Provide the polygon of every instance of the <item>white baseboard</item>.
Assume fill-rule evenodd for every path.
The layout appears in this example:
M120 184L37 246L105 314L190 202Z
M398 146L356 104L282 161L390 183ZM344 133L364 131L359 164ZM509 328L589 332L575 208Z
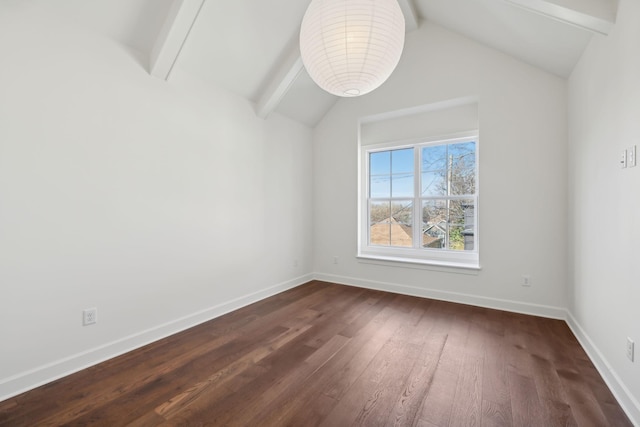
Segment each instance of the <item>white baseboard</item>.
M314 279L346 285L378 290L445 301L501 310L556 319L566 320L566 309L559 307L533 304L468 294L430 289L364 279L320 273L314 273Z
M88 350L12 376L7 378L0 379L0 402L29 390L136 349L151 343L248 305L313 280L313 275L307 274L267 288L231 300L183 317L125 337L121 339Z
M620 405L628 416L633 425L640 426L640 402L634 397L597 347L574 317L571 312L568 312L566 322L574 334L611 391Z

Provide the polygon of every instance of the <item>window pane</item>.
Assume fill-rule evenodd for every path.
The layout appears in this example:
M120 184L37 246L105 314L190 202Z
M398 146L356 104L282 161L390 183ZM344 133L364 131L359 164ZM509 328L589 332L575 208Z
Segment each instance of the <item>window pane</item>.
M389 246L391 237L390 229L391 205L390 201L384 202L371 202L369 210L370 243L372 245L378 245Z
M449 222L450 226L449 233L449 248L453 250L474 250L475 244L475 208L473 199L466 200L453 200L449 202Z
M456 200L439 199L423 201L422 209L423 221L423 247L436 248L442 248L452 250L474 250L475 246L475 207L473 199Z
M392 197L414 197L414 175L411 173L404 173L402 174L396 174L392 175Z
M391 162L391 157L390 151L384 151L380 152L370 153L369 163L370 175L387 175L391 173L391 168L390 170Z
M410 201L405 201L403 202L396 202L392 203L391 208L390 228L391 234L391 246L408 247L413 247L413 238L412 219L413 203Z
M475 142L464 142L466 143L452 144L449 146L449 150L451 173L451 194L456 195L470 195L475 193Z
M370 223L388 222L391 215L391 210L390 212L391 205L390 201L378 201L370 203Z
M439 196L446 195L447 188L446 187L446 170L437 170L439 171L423 172L421 178L421 196Z
M446 200L430 200L426 201L423 201L422 212L422 247L437 248L441 248L445 247L447 228L447 205Z
M411 200L405 200L407 201L395 202L397 201L392 202L391 207L391 222L395 221L396 222L401 224L412 225L412 216L413 204Z
M422 159L421 170L426 171L443 170L447 168L447 145L436 145L432 146L422 147Z
M370 198L391 198L391 183L389 175L380 175L376 176L372 175L370 178Z
M414 148L409 148L407 149L395 150L391 152L391 161L392 167L391 172L395 174L399 173L408 172L412 173L414 169Z

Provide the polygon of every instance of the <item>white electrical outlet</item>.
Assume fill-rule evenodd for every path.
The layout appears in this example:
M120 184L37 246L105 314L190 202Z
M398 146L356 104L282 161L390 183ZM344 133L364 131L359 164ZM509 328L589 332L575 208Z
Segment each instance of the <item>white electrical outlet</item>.
M522 283L521 283L523 287L530 287L531 285L531 276L529 275L522 275Z
M634 359L634 341L629 337L627 337L627 356L633 363Z
M85 326L97 323L97 308L91 308L83 310L83 326Z
M627 166L627 150L622 150L619 163L620 163L620 168L626 168Z

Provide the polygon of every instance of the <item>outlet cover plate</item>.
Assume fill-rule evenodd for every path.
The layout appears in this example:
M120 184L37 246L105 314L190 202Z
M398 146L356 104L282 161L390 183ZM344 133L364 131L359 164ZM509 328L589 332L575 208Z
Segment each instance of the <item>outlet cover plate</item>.
M83 326L85 326L97 323L97 308L91 308L83 310Z

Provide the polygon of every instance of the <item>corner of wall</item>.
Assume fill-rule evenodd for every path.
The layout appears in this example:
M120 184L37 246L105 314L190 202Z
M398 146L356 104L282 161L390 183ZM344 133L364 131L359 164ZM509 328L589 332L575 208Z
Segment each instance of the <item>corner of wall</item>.
M567 310L566 322L596 368L615 397L618 402L634 425L640 426L640 402L635 398L592 340L578 322L570 310Z

